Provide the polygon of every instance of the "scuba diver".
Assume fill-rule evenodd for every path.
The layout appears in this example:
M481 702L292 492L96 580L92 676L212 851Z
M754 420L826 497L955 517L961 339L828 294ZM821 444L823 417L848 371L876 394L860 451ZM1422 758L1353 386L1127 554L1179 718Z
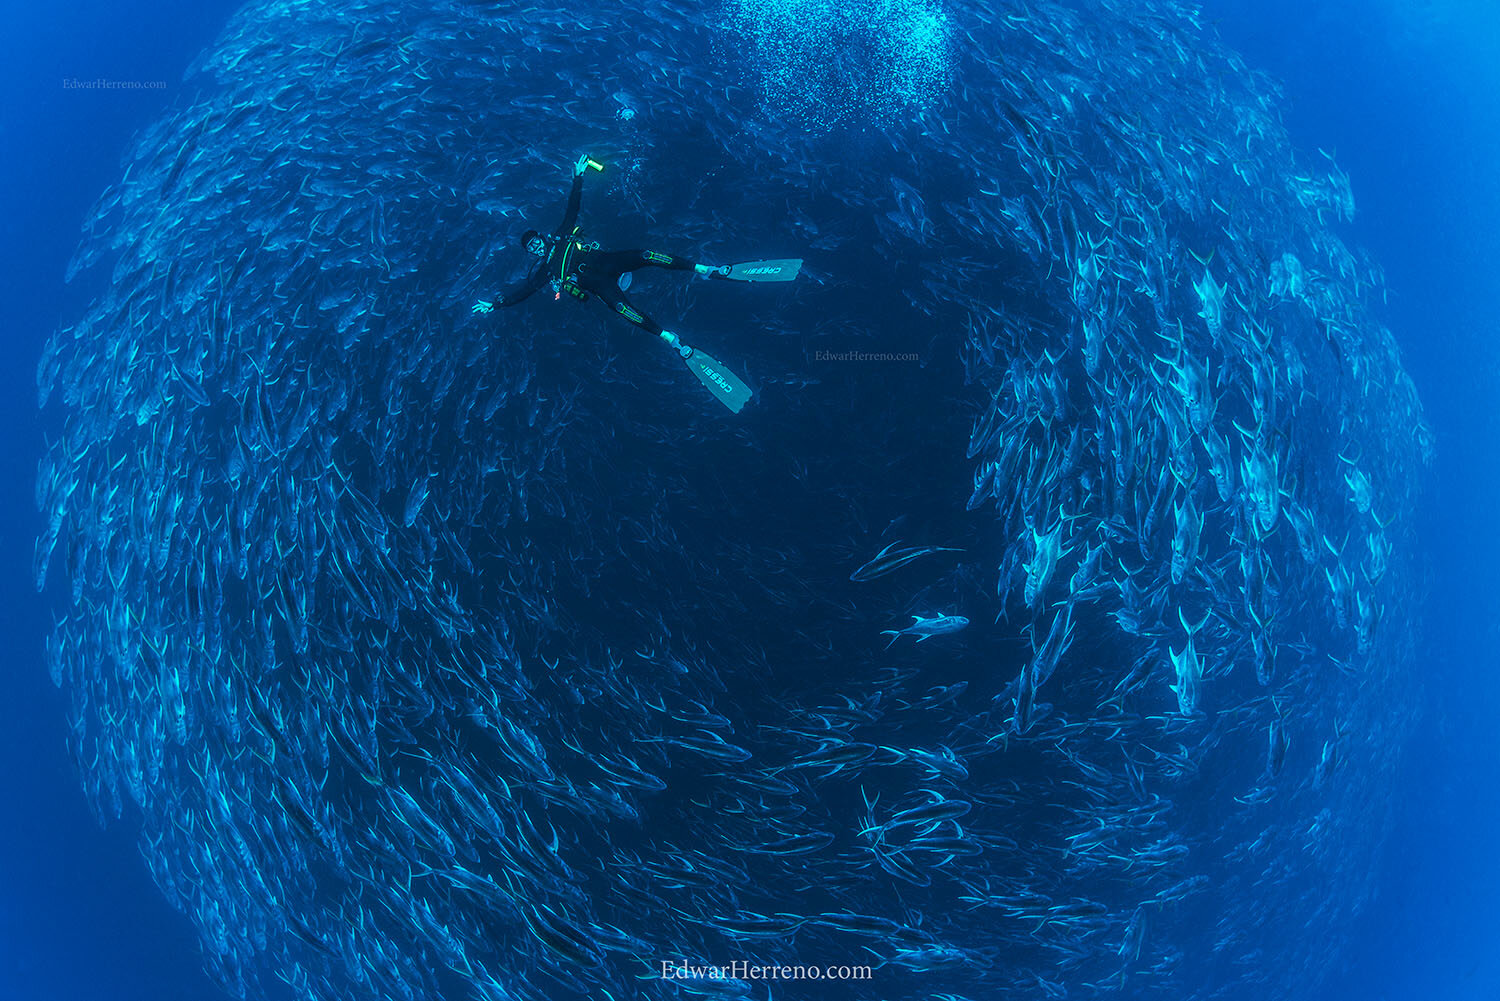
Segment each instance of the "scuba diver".
M688 367L721 403L737 414L752 395L750 388L711 357L683 343L679 337L633 306L625 294L637 269L651 267L693 273L710 279L757 282L794 280L800 272L801 260L754 261L734 265L710 266L650 250L604 251L597 241L584 241L577 224L584 176L589 169L602 170L604 166L583 154L573 167L573 179L563 220L551 235L528 229L519 239L527 251L536 258L526 277L491 300L478 300L471 309L474 314L489 314L497 307L515 306L548 285L559 301L564 292L583 302L592 295L628 322L658 336L677 351Z

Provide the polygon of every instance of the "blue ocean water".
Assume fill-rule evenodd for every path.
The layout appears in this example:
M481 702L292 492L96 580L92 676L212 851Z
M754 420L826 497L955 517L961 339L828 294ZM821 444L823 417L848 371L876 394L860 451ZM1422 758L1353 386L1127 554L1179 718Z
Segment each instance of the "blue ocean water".
M77 224L102 185L118 173L121 150L127 138L165 108L187 62L220 31L231 4L157 3L133 9L90 1L52 12L18 2L0 6L6 38L0 123L6 155L3 163L4 291L15 321L5 342L4 397L7 475L4 485L4 628L12 655L0 704L4 819L0 858L5 888L0 902L0 996L18 999L62 998L201 999L214 994L203 974L192 930L152 885L129 832L101 831L76 793L76 770L64 750L65 702L41 670L42 640L51 611L27 580L34 527L33 469L42 433L35 406L33 360L46 332L61 321L62 271L77 238ZM167 90L105 91L67 88L64 81L104 79L166 83Z
M1228 46L1281 82L1291 140L1302 149L1329 148L1350 177L1359 213L1346 234L1372 251L1386 271L1388 323L1424 403L1438 446L1417 529L1432 581L1410 588L1422 628L1414 662L1419 712L1393 785L1360 793L1393 803L1394 826L1374 865L1375 898L1353 925L1353 942L1321 996L1488 998L1500 992L1493 950L1496 862L1487 837L1495 822L1496 744L1486 724L1494 715L1495 534L1488 520L1495 491L1496 421L1489 403L1500 367L1488 317L1498 213L1491 167L1496 149L1495 24L1487 10L1467 5L1324 5L1311 17L1297 6L1221 4L1202 10ZM46 337L79 311L61 280L87 206L119 175L127 138L163 113L177 96L181 72L224 24L229 8L161 4L146 17L98 8L64 25L27 9L7 12L11 36L32 41L8 63L4 131L12 157L6 161L9 301L16 305L5 396L17 473L6 483L7 611L14 652L3 712L7 816L0 990L13 997L211 997L192 926L153 887L127 827L98 831L78 790L78 776L64 749L68 700L49 684L42 650L46 624L66 603L64 594L36 597L31 584L32 543L39 531L30 476L46 432L34 406L34 365ZM890 121L818 121L823 104L799 109L807 128L849 128L851 149L876 149ZM106 92L63 84L97 78L167 81L165 92ZM920 65L889 77L903 99L922 100L905 84L931 70ZM836 109L860 108L866 98L826 80ZM799 433L771 424L761 430L778 448L797 449ZM650 452L631 458L648 469Z
M1379 875L1380 894L1359 925L1359 939L1327 998L1500 997L1500 962L1493 947L1500 867L1488 836L1500 819L1494 777L1500 774L1500 746L1484 732L1497 707L1497 539L1491 514L1500 486L1492 456L1500 434L1494 406L1500 355L1486 303L1497 286L1493 264L1500 252L1500 192L1492 178L1500 148L1500 112L1495 54L1500 43L1500 12L1484 3L1334 3L1310 10L1295 4L1213 5L1226 35L1253 62L1284 80L1293 130L1302 142L1327 144L1356 178L1361 207L1357 230L1388 270L1392 326L1401 330L1406 364L1419 384L1440 444L1423 530L1434 576L1418 670L1424 678L1424 719L1411 740L1402 782L1388 793L1401 806Z

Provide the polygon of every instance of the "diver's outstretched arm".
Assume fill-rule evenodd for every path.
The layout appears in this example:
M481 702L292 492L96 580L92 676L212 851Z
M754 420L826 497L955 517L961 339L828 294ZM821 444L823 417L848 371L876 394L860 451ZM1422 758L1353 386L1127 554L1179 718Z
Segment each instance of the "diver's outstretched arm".
M581 199L582 179L589 169L603 171L604 164L594 160L587 154L581 154L573 167L574 177L563 222L556 234L562 236L568 235L576 225Z
M563 220L556 232L560 236L567 236L577 224L581 201L582 180L589 168L603 170L603 165L593 160L586 154L581 154L573 167L573 179Z
M493 300L477 300L470 310L476 314L487 314L493 311L496 306L507 307L517 305L539 290L547 281L547 270L540 261L536 269L523 280L505 289Z
M572 183L564 216L556 232L560 236L565 236L571 233L576 225L581 205L581 195L583 179L583 173L575 173Z

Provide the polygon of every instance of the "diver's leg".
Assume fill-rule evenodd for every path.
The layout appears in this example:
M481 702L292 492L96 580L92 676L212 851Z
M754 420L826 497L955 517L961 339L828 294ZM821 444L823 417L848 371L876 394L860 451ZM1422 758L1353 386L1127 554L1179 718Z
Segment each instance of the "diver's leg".
M687 258L659 253L654 251L643 250L638 252L642 258L642 264L637 266L653 266L676 271L692 271L703 276L724 278L730 274L729 266L712 266L694 262Z
M688 258L642 249L595 253L597 272L602 276L611 272L617 281L619 274L630 273L643 267L658 267L666 270L695 272L700 275L725 278L730 270L728 266L711 266L697 263Z
M691 358L695 352L692 348L682 343L675 333L665 330L651 317L635 309L621 289L615 285L589 289L615 313L634 325L661 338L684 359Z
M697 267L694 262L686 258L647 250L633 250L620 252L619 256L633 258L634 262L628 270L644 267L657 267L669 270L682 271L693 271Z
M614 286L602 285L592 286L587 289L594 294L614 312L630 323L658 336L662 334L662 327L651 317L637 310L621 290Z

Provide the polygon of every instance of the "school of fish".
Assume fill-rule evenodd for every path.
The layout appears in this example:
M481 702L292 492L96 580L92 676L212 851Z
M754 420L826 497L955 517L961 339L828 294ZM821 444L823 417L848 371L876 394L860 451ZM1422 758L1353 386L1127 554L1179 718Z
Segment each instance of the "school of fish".
M38 471L36 577L58 612L45 659L70 701L69 746L100 821L128 825L160 890L197 928L208 971L233 998L531 1001L665 999L1296 998L1325 977L1366 897L1406 732L1422 568L1412 525L1433 441L1381 309L1381 272L1339 234L1354 212L1350 181L1328 157L1292 148L1270 83L1224 49L1190 6L1163 0L994 0L696 5L253 0L188 72L169 112L133 140L68 269L73 310L38 364L47 442ZM608 166L587 181L582 222L591 237L724 261L801 254L805 280L783 295L640 275L631 295L730 362L758 391L739 417L724 415L652 339L564 296L477 317L468 306L508 277L518 232L560 216L567 166L584 151ZM768 58L819 67L820 88L861 70L867 88L812 128L805 94L781 114L797 76ZM856 967L867 976L818 981L670 975L665 963ZM921 362L816 362L821 349L916 353ZM820 63L818 31L776 28L834 16L846 45ZM858 127L885 85L901 89L878 126Z

